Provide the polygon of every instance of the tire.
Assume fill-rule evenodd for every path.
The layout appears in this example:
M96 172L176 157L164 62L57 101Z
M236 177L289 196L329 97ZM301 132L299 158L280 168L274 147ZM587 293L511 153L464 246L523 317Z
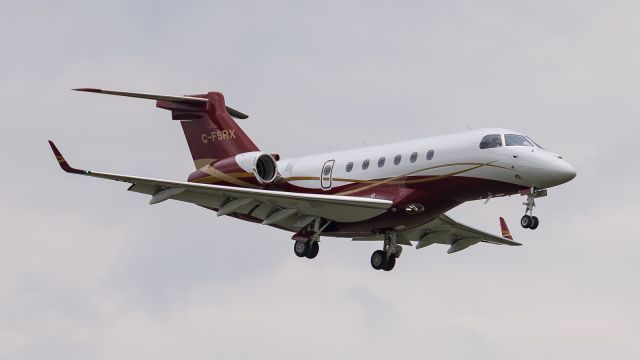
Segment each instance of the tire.
M310 245L309 247L309 242L296 241L294 244L294 253L299 257L305 257L309 251Z
M377 251L374 251L371 257L371 266L376 270L378 270L383 269L386 263L386 254L384 251L380 250L375 250Z
M537 217L533 215L531 223L529 227L532 231L533 230L537 229L539 225L539 221Z
M315 241L309 248L307 253L306 256L308 259L312 259L316 257L318 255L319 251L319 245L317 241Z
M521 219L521 226L524 228L530 228L532 223L532 217L528 215L524 215Z
M393 255L389 256L383 269L385 271L391 271L394 267L396 263L396 257L392 254Z

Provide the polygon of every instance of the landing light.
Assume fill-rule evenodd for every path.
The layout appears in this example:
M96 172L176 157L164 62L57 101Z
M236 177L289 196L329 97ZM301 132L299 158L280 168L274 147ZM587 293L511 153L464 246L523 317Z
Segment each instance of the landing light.
M404 209L405 212L409 214L418 214L423 212L424 211L424 207L422 204L418 203L411 203L413 204L408 204Z

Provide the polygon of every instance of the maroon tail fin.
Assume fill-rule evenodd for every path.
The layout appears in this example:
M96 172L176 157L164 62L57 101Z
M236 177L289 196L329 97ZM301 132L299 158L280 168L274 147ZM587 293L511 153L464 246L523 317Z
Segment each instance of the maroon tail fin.
M256 146L232 118L227 110L234 112L234 116L242 118L246 115L226 107L223 94L216 92L210 92L205 95L192 95L191 98L202 98L208 100L204 102L191 102L167 100L158 100L156 106L171 111L173 120L180 120L196 169L216 161L233 156L240 153L260 150Z
M218 92L210 92L204 95L184 96L175 96L119 91L94 88L80 88L74 90L86 92L105 94L137 98L158 100L155 106L172 111L173 120L180 120L196 167L198 169L210 163L245 152L256 151L259 149L255 145L230 116L245 120L248 116L232 108L225 106L224 96Z

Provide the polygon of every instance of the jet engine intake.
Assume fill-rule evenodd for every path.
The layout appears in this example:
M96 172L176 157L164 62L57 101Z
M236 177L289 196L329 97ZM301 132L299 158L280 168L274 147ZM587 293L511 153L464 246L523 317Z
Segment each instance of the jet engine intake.
M276 180L278 176L277 165L276 161L273 156L263 153L256 157L254 163L253 172L257 180L262 184L271 184Z
M262 185L271 184L277 181L279 175L276 157L270 154L262 152L249 152L245 153L242 153L235 156L235 163L237 163L240 168L247 172L253 173L257 182Z

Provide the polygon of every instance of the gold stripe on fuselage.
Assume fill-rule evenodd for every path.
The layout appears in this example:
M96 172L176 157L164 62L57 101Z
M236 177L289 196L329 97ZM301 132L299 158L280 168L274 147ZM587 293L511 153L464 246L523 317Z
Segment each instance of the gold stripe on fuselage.
M494 167L514 171L512 169L492 164L494 161L486 163L453 163L434 166L417 170L394 177L378 179L366 180L342 178L333 178L332 181L337 182L347 182L367 185L337 193L337 195L346 195L365 190L385 184L395 185L396 184L416 184L434 181L468 172L483 167ZM256 188L259 186L241 180L241 178L254 178L253 174L248 172L234 173L223 173L209 166L207 166L199 170L209 175L204 177L193 180L193 182L200 183L213 184L217 182L225 182L240 186ZM399 180L415 174L421 172L441 168L455 166L463 166L465 165L473 165L472 167L447 174L434 176L427 178L408 180ZM283 178L281 182L304 181L319 181L321 177L305 176Z
M199 169L208 165L216 161L217 161L217 159L209 158L205 158L201 159L194 159L194 163L196 168Z
M346 195L361 191L384 184L414 184L428 182L464 173L483 167L494 167L513 171L513 169L492 164L496 161L492 161L487 163L453 163L434 166L417 170L404 174L395 177L370 180L365 180L341 178L333 178L332 181L339 182L347 182L363 184L370 184L346 191L337 193L339 195ZM463 166L466 165L474 165L470 168L442 175L434 176L428 178L408 180L398 180L413 175L420 172L441 168L453 166ZM286 182L295 181L319 181L321 177L290 177L282 180Z
M228 174L220 171L208 165L199 170L209 175L209 176L197 179L192 182L194 182L211 184L218 181L221 181L243 187L258 188L258 186L245 181L238 179L241 177L248 177L245 175L250 175L250 173L232 173Z
M424 169L415 171L402 175L382 180L368 185L345 191L337 193L337 195L347 195L379 186L384 184L389 183L395 180L415 174L419 172L427 170L428 169ZM491 162L484 164L478 164L469 168L447 174L435 176L429 178L412 180L414 184L415 183L421 183L433 181L438 180L460 174L468 172L491 164ZM434 167L432 168L460 165L469 165L467 164L448 164Z

